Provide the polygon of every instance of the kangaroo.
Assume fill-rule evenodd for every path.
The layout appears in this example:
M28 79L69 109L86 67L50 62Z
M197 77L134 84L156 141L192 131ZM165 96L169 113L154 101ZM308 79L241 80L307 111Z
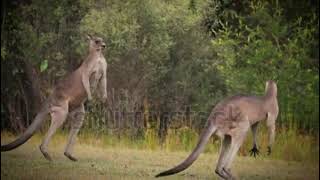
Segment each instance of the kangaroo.
M51 117L51 124L47 133L42 143L39 148L46 159L52 162L52 159L48 153L48 145L50 140L56 131L65 121L68 115L71 119L71 128L64 154L64 155L74 162L78 160L70 154L72 154L72 148L79 130L83 123L85 111L84 108L84 101L92 99L90 88L95 89L98 84L100 87L99 89L104 101L107 97L107 79L106 75L107 69L107 64L102 52L106 45L102 39L102 38L87 35L87 39L89 40L89 54L86 59L82 62L81 66L61 81L58 82L54 88L52 93L44 103L40 111L36 116L33 122L19 138L9 144L1 146L1 151L8 151L14 149L23 144L32 137L35 132L43 123L49 113Z
M256 128L258 123L266 118L266 122L268 129L269 139L268 150L268 154L271 154L271 149L275 136L275 122L279 113L277 98L277 87L274 81L270 80L266 82L265 95L261 97L240 95L231 97L224 100L217 104L212 111L207 121L207 123L201 135L198 143L192 153L188 157L188 158L175 167L166 171L159 173L156 177L171 175L182 171L189 167L197 158L204 149L205 145L208 141L212 134L214 134L221 138L221 146L220 153L215 172L219 176L223 179L235 179L230 170L231 164L238 150L243 142L250 127L252 127L252 131L254 136L254 146L251 152L255 155L258 151L256 145Z

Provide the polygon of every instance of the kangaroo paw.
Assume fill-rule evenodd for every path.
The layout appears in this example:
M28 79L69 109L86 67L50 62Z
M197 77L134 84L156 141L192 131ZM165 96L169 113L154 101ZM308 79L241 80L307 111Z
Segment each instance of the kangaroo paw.
M250 152L250 156L254 156L256 159L256 156L260 154L260 152L255 145L249 152Z
M64 155L69 159L73 161L77 161L77 158L73 157L73 156L66 152L64 152Z
M269 155L271 155L271 146L266 147L268 148L267 153Z

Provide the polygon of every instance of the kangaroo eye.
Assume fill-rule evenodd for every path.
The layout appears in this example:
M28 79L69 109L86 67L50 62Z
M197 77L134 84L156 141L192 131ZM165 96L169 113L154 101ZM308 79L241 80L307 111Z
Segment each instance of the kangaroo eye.
M99 40L96 40L95 43L98 44L99 42Z

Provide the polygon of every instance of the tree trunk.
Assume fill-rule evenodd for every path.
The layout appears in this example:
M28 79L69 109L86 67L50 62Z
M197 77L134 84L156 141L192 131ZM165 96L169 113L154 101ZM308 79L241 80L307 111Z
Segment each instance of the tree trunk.
M161 146L164 142L165 142L168 131L169 119L170 119L169 117L169 113L167 111L163 111L162 113L161 111L160 117L160 121L158 133L159 138Z
M40 79L38 74L35 69L27 60L23 61L24 66L23 67L25 71L24 71L26 75L26 80L24 83L24 87L26 91L27 95L28 104L30 108L26 108L30 110L28 119L33 119L40 109L42 100L41 98L40 83Z

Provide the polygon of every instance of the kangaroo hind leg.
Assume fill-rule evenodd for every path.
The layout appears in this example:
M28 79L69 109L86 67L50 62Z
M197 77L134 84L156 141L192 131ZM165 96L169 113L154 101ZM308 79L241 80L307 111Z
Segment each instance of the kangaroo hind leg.
M227 154L226 156L225 163L223 169L223 170L230 178L231 179L237 179L232 175L231 170L231 165L234 160L235 157L246 136L247 130L250 128L248 127L243 126L240 130L240 128L237 130L236 131L232 137L231 143L230 145L230 149Z
M83 123L84 119L85 112L84 109L84 105L82 104L81 106L69 114L71 114L71 128L67 143L65 149L64 155L73 161L77 161L77 159L73 156L72 155L73 147L75 143L77 135Z
M223 166L223 170L229 177L229 179L237 179L232 175L231 170L231 165L243 141L244 137L236 137L238 138L233 138L232 142L230 146L230 150L228 152L226 156L225 163L224 168Z
M65 104L61 106L55 106L51 107L51 113L50 111L51 119L51 124L47 133L42 143L39 148L42 153L47 160L52 161L52 159L48 153L48 145L52 137L55 133L57 129L61 126L66 119L68 112L68 106L69 105Z
M223 170L223 168L227 158L227 154L230 149L231 139L231 137L227 135L225 135L222 140L221 143L220 153L216 168L215 173L222 179L228 179L228 174L226 174Z

